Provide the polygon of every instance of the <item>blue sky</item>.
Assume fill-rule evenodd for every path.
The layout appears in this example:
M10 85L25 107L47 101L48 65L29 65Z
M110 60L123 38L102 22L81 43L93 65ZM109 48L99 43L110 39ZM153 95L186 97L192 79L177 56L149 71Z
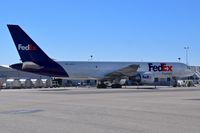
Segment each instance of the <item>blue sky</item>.
M178 61L177 58L180 57L182 62L185 62L185 53L184 46L190 46L189 57L189 63L192 65L200 65L200 7L200 0L31 0L1 0L0 17L0 46L1 50L0 55L0 64L10 64L19 62L19 57L7 28L5 24L17 24L21 26L44 51L52 58L59 60L78 60L85 61L89 59L91 54L94 56L94 60L99 61Z

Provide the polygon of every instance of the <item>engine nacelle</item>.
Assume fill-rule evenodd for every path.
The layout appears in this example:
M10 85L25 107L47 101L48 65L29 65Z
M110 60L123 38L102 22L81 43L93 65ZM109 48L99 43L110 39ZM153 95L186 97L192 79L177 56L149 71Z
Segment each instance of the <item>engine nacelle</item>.
M134 76L131 76L129 79L133 81L134 83L139 84L150 84L148 85L154 84L154 79L155 79L154 75L150 72L143 72L145 73L140 73Z

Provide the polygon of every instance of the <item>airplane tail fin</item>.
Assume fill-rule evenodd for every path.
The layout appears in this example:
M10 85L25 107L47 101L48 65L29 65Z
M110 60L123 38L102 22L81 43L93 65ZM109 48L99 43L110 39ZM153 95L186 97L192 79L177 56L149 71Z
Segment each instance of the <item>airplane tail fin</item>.
M52 62L52 59L48 57L34 41L19 27L21 26L15 25L7 25L14 42L18 52L23 63L24 62L30 62L30 61L40 65L42 65L44 61L47 62Z
M45 54L42 50L18 25L7 25L14 42L21 59L22 63L14 64L9 67L19 70L26 71L39 74L56 77L69 77L67 73L62 66L58 63L54 61Z

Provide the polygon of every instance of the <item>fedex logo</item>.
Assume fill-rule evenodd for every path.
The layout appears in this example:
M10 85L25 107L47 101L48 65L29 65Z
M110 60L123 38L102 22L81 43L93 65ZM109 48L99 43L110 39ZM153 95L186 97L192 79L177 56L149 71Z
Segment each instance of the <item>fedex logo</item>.
M149 71L160 72L172 72L173 70L172 71L173 67L174 66L168 66L164 63L162 63L159 65L154 65L151 63L148 64L149 67Z
M23 44L18 44L18 50L29 51L34 51L38 49L34 46L35 45L29 44L26 46L21 45Z

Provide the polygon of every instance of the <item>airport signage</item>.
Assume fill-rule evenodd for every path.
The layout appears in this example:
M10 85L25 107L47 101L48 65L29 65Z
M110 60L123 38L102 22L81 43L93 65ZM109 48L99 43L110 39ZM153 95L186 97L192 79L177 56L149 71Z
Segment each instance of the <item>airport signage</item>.
M151 71L158 72L172 72L173 70L172 71L173 67L174 66L169 65L169 66L165 64L167 63L160 63L160 65L155 65L152 63L148 63L150 73Z

